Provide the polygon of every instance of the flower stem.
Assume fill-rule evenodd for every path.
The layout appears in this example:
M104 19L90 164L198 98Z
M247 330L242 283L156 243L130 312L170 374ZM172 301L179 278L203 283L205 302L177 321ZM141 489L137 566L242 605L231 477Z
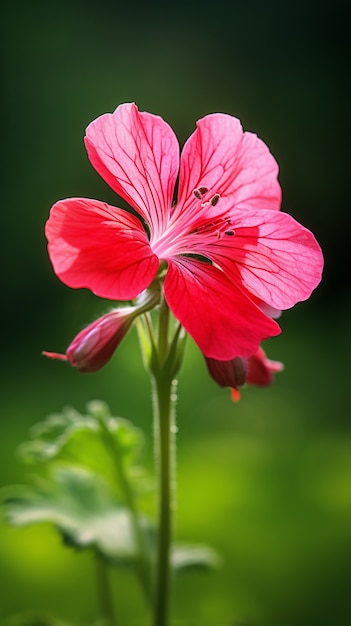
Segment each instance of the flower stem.
M154 596L154 615L153 626L168 626L171 564L171 543L173 498L175 490L175 406L176 395L175 390L176 383L175 378L180 366L184 350L186 336L182 331L182 327L178 324L170 341L169 335L170 312L164 297L159 307L158 334L156 339L150 320L145 319L145 329L149 336L149 344L145 339L145 334L142 325L138 328L140 343L143 353L147 357L144 361L151 375L153 386L154 448L155 460L155 471L158 481L158 523L155 583Z
M158 340L158 350L159 364L162 366L164 362L167 355L168 349L168 335L169 313L169 309L164 299L162 303L161 302L159 317Z
M174 482L173 471L173 461L175 449L174 440L174 414L172 396L172 380L161 375L154 378L154 409L155 431L155 451L159 482L159 506L157 566L156 573L154 626L168 626L168 613L170 578L170 556L172 521L171 517L172 511L172 494Z
M108 566L104 557L99 553L95 551L96 570L97 586L100 611L100 616L103 626L117 626L117 622L116 618L110 590L110 586L108 576Z

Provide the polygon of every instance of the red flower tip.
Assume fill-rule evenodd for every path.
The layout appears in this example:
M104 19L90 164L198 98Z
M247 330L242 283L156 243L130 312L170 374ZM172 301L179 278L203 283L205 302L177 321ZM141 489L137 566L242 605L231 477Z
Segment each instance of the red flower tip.
M241 395L240 396L240 391L238 389L232 388L231 391L231 397L233 402L239 402Z
M62 354L44 351L42 351L42 355L43 355L49 358L60 360L67 361L67 358L66 354Z

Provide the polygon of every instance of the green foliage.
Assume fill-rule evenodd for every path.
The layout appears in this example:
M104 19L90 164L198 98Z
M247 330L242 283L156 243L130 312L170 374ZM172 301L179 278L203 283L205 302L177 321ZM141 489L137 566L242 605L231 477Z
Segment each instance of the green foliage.
M141 493L152 489L151 477L147 475L146 469L139 464L140 455L143 445L143 433L130 422L122 418L111 416L108 406L103 401L92 401L87 404L87 414L82 414L71 407L65 407L62 412L49 415L45 420L34 425L30 431L30 440L22 444L19 448L19 455L25 463L33 465L44 464L54 460L83 467L90 470L106 480L114 490L121 491L119 484L119 474L120 468L116 466L116 461L128 475L133 484L135 491Z
M139 557L135 537L135 524L139 525L141 533L152 534L151 525L144 516L137 514L134 500L148 488L150 492L151 481L145 469L138 464L143 441L142 432L126 420L112 416L105 402L94 401L87 404L87 413L83 415L71 407L65 408L62 413L53 414L31 428L30 440L20 446L19 453L23 461L35 468L36 472L28 486L10 487L4 490L3 496L7 519L13 525L24 526L36 523L52 523L61 534L66 544L79 548L92 548L108 559L122 565L135 563ZM151 542L145 537L145 546Z
M138 567L141 543L145 551L144 557L150 564L153 559L156 532L153 523L140 511L137 503L141 495L153 496L153 482L146 469L139 464L143 441L143 433L129 421L119 417L113 417L107 405L100 401L92 401L87 404L87 411L84 415L71 407L66 407L62 412L51 415L31 428L30 439L19 447L20 458L34 469L30 484L4 488L2 495L7 519L13 526L25 526L40 523L50 523L57 529L66 544L78 549L91 548L104 558L118 565L130 565ZM192 569L206 569L218 566L219 559L211 549L203 546L181 544L172 548L172 566L176 573Z
M51 468L48 479L36 478L32 486L18 487L6 499L7 516L11 524L21 526L43 522L52 523L59 531L67 544L78 548L93 547L107 558L125 564L137 558L129 510L119 502L104 479L84 469L76 467L55 467Z

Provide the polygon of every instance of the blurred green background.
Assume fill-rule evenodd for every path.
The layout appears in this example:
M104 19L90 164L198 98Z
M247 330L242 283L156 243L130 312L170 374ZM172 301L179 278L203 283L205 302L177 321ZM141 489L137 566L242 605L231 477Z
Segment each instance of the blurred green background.
M47 2L20 0L1 8L2 86L2 303L1 486L25 481L26 475L14 452L32 424L69 403L83 411L87 399L104 398L114 411L146 429L148 440L146 458L151 459L152 426L148 380L139 359L134 331L128 336L109 365L97 375L82 375L60 363L45 361L40 350L64 351L76 332L109 306L85 290L71 291L57 280L48 261L43 230L50 206L60 197L87 196L122 205L90 166L83 145L84 129L92 119L124 102L135 101L141 109L161 115L173 126L182 144L193 130L196 120L209 112L222 111L240 117L244 126L264 139L280 164L283 208L315 233L325 253L326 264L323 283L309 301L284 314L281 320L283 334L265 345L270 357L284 361L286 368L271 389L246 389L239 404L231 403L228 392L209 380L200 351L189 341L179 384L178 425L178 505L174 530L178 539L211 543L222 555L225 564L218 573L188 575L174 584L173 617L201 626L222 624L343 626L351 622L351 484L349 296L348 279L350 227L349 220L349 57L346 31L347 3L233 1L157 3L68 0ZM91 557L62 548L59 537L49 528L13 529L2 523L0 541L0 619L27 609L43 609L71 622L87 623L97 610ZM128 574L116 573L113 580L120 597L119 613L121 626L132 626L142 619L143 608L137 586Z

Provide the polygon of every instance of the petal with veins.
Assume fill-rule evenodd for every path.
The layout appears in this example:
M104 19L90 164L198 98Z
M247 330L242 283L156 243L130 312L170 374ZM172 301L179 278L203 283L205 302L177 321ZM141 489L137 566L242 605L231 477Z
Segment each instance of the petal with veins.
M280 329L277 323L263 314L259 308L241 292L239 288L228 280L222 271L206 263L190 258L183 257L170 262L165 281L165 298L173 313L192 337L206 356L221 360L228 360L237 356L246 357L254 353L263 339L280 334Z
M281 189L277 179L278 171L278 165L264 142L254 134L243 131L239 120L232 116L220 113L206 116L197 122L197 128L186 142L181 155L179 193L179 212L183 212L193 199L192 194L193 190L203 186L207 187L212 195L218 193L222 197L230 197L232 206L242 210L255 208L279 210L281 202Z
M173 130L161 117L139 111L135 104L122 104L112 114L108 113L101 116L91 123L86 130L85 143L90 161L96 170L115 192L127 201L145 220L157 237L162 230L171 208L174 188L179 166L179 145Z
M278 309L287 309L308 298L320 281L323 265L323 258L321 250L312 233L287 214L281 212L260 210L243 212L236 211L231 213L235 236L229 238L224 235L221 240L207 247L202 253L208 256L233 280L237 282L239 274L246 289L271 307Z
M109 299L126 300L134 298L149 285L157 273L159 262L157 256L152 253L146 233L140 221L128 212L99 201L79 198L72 198L58 202L52 207L45 231L48 242L49 255L55 271L59 278L67 285L74 288L88 288L98 296Z

